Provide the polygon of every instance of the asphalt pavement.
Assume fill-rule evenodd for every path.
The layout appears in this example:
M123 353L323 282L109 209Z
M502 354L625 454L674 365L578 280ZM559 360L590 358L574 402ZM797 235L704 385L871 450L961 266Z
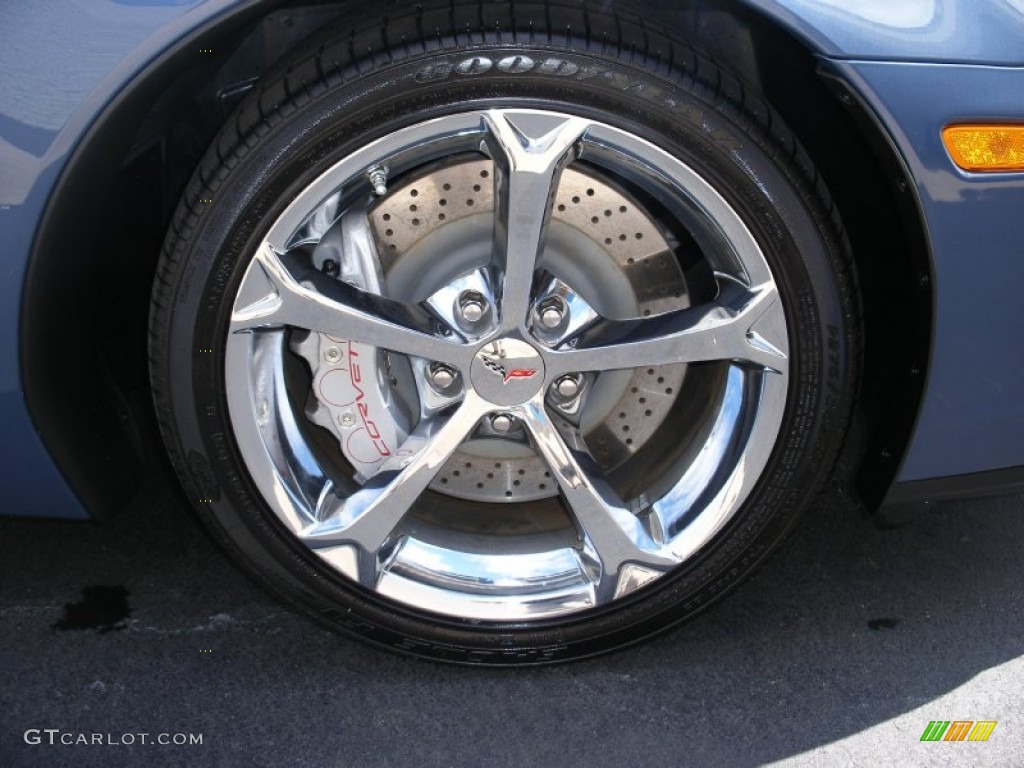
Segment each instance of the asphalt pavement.
M781 551L734 595L696 620L641 646L595 660L556 667L517 671L457 668L403 658L361 646L283 608L239 573L206 536L174 490L157 479L126 512L103 524L0 520L0 765L455 766L742 766L775 763L797 766L1024 765L1024 495L945 505L895 530L880 530L850 503L815 509ZM921 742L921 734L931 721L997 721L987 742Z

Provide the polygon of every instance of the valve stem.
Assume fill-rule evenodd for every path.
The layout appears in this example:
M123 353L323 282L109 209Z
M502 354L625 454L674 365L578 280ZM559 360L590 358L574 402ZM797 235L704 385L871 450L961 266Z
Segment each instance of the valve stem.
M379 166L371 169L368 173L369 182L374 192L377 196L384 196L387 192L388 170L386 166Z

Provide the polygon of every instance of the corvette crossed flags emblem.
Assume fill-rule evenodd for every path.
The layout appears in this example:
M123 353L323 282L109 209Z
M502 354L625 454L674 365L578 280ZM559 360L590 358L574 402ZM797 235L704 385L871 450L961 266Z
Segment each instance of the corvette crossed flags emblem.
M509 369L498 361L491 357L484 355L482 358L484 365L490 370L502 377L503 383L507 383L510 379L519 378L531 378L537 373L537 369L519 368Z

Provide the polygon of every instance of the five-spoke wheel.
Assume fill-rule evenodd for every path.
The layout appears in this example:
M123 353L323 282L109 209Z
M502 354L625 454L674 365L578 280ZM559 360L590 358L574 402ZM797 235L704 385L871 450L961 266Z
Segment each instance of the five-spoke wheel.
M552 4L451 4L425 0L380 20L368 7L366 29L347 18L302 46L243 101L196 172L171 227L155 288L151 330L153 391L171 460L204 521L249 570L292 603L341 631L404 652L461 662L522 664L576 658L626 645L694 614L732 587L765 557L825 484L844 438L857 378L857 297L836 214L795 139L758 95L677 41L619 12L614 19Z
M464 617L512 620L570 613L607 603L666 573L704 545L741 506L777 437L786 398L788 351L785 317L772 274L754 238L735 211L690 167L636 135L594 120L542 110L490 109L458 113L399 130L338 162L303 190L270 228L238 288L227 347L227 393L243 456L280 518L304 544L362 586L423 609ZM437 512L433 530L423 531L407 519L462 448L471 443L489 444L492 457L501 458L502 441L531 454L568 512L561 538L462 528ZM715 227L718 240L703 253L708 286L690 288L677 266L677 308L642 309L644 283L630 281L630 263L586 230L548 239L551 229L575 227L552 214L583 199L565 192L581 181L594 211L626 207L669 248L664 226L640 201L643 196L673 201L682 225ZM669 392L661 411L698 389L713 401L684 428L707 436L697 454L672 441L681 426L667 418L639 445L631 440L625 461L601 465L587 436L588 411L624 385L603 377L623 371L629 380L652 367L687 366L680 390ZM385 254L373 224L375 211L389 201L408 199L411 213L451 207L438 193L461 194L440 178L464 176L467 166L473 178L490 186L487 202L446 218L402 253ZM291 333L308 332L330 350L345 349L329 367L340 387L322 375L297 388L278 375ZM603 259L593 269L618 272L630 311L609 316L599 311L613 302L600 287L575 285L573 265ZM309 394L328 410L346 409L339 418L321 420L340 442L324 456L302 432L303 408ZM680 456L661 473L631 466L651 443ZM388 280L402 258L425 263L412 291ZM443 252L454 237L466 238L471 255L448 266ZM423 226L419 215L403 220L389 215L385 232ZM314 374L322 364L307 338L302 349ZM359 441L375 436L377 452L368 463ZM518 511L527 524L534 512L525 502ZM563 177L570 168L579 178L563 188Z

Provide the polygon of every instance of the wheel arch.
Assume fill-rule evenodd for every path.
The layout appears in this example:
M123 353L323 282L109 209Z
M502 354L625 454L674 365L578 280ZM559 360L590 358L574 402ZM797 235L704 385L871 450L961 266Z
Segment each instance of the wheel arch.
M802 143L824 179L839 210L852 247L862 295L865 340L862 384L855 410L853 425L838 469L839 479L848 483L871 511L881 505L900 470L911 440L923 400L933 340L935 304L934 269L929 236L915 178L885 125L869 104L869 94L858 92L827 56L837 54L826 30L818 30L808 20L775 11L777 3L768 3L766 11L748 8L741 21L750 31L754 49L754 71L764 95Z
M128 257L134 237L153 237L153 222L136 220L109 232L101 226L117 213L147 217L163 206L167 189L147 186L124 198L132 177L153 183L137 144L147 120L170 86L188 72L202 73L214 59L196 55L201 50L225 49L269 11L283 4L283 0L224 2L189 28L188 21L158 31L89 96L89 104L106 97L106 103L90 115L85 104L69 123L66 140L74 145L47 201L32 244L22 291L19 330L19 362L26 407L43 443L79 500L92 516L102 516L131 498L158 452L154 450L155 433L149 428L149 404L137 387L138 365L144 365L145 322L130 329L135 338L124 338L104 323L137 315L139 292L148 297L158 249L140 259L128 283L109 284L115 268ZM135 70L122 85L111 83L120 72Z
M152 420L146 373L146 317L159 246L182 188L223 118L243 91L311 30L358 7L357 3L297 5L276 1L235 5L171 44L133 77L94 119L77 144L49 200L33 246L22 302L21 343L22 382L29 411L45 444L77 495L94 515L123 504L149 468L164 461ZM890 140L857 95L831 74L810 39L743 5L725 0L701 0L667 5L656 0L621 0L616 7L641 11L645 18L662 18L761 90L804 144L826 180L845 219L861 277L867 321L866 382L843 468L870 506L879 503L892 481L909 440L921 398L931 337L931 268L926 237L911 178ZM68 328L100 330L82 342L68 340ZM194 56L198 48L224 52L224 58ZM895 326L915 329L904 339L887 331ZM76 387L65 387L67 371L75 371ZM897 236L883 239L878 222ZM909 290L913 301L894 300Z

